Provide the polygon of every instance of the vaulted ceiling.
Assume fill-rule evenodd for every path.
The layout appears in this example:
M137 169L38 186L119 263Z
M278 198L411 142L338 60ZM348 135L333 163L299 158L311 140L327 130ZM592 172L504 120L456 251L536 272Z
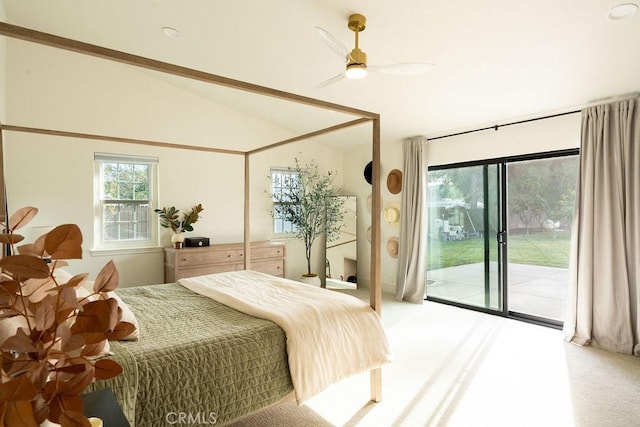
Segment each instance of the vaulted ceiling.
M640 13L623 20L607 20L608 10L619 2L615 0L502 0L473 1L449 0L265 0L123 0L97 1L75 0L3 0L8 23L261 85L382 114L382 140L394 140L418 134L432 136L573 109L599 99L640 90ZM342 80L321 89L316 85L344 70L344 62L321 40L315 27L322 27L351 50L355 35L346 26L351 13L360 13L367 17L367 27L360 35L360 48L368 54L369 64L420 62L436 64L430 72L412 77L371 73L363 80ZM258 102L245 102L226 97L223 102L245 104L249 112L297 131L288 110L286 117ZM197 84L175 82L214 100L221 94ZM167 26L179 30L179 38L167 37L161 29Z

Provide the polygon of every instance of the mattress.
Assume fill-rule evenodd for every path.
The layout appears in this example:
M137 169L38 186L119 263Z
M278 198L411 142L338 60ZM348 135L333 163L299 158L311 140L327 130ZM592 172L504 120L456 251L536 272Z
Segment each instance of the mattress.
M299 405L336 382L353 375L381 367L392 360L389 345L379 317L368 304L353 296L254 271L241 270L181 279L179 283L190 290L248 314L273 321L285 331L287 339L287 350L289 367L297 401Z

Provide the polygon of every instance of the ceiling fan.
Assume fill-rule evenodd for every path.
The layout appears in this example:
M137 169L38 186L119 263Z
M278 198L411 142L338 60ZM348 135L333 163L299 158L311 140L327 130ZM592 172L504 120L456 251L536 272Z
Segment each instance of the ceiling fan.
M430 71L436 65L427 63L400 63L384 65L367 65L367 54L359 48L359 33L366 28L366 18L360 14L353 14L349 16L348 24L348 28L355 33L355 48L350 51L338 40L332 34L320 27L315 27L319 35L328 47L344 60L346 66L344 71L337 75L320 83L317 87L321 88L336 82L344 78L355 79L361 79L367 76L369 71L401 76L406 75L417 75Z

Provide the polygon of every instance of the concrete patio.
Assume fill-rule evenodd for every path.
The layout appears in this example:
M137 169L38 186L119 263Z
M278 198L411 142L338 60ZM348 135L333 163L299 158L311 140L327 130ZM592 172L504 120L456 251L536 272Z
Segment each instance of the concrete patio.
M564 321L568 276L568 269L520 264L510 264L508 278L508 307L510 311L561 321ZM481 307L485 307L484 286L484 263L477 263L428 271L427 296L435 297L452 301ZM497 295L497 263L491 263L490 270L491 292L489 308L499 309L499 303Z

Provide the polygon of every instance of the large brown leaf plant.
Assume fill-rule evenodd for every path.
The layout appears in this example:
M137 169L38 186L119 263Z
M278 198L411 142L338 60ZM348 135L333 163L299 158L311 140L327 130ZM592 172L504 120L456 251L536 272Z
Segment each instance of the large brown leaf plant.
M88 274L77 274L63 284L55 279L55 269L68 264L64 260L82 258L82 234L78 226L73 224L60 225L30 244L15 246L25 238L14 232L26 225L39 211L33 207L26 207L15 212L4 227L5 233L0 234L0 242L10 246L12 255L0 259L0 322L17 322L15 333L0 344L2 359L0 391L0 425L15 426L38 426L46 419L64 426L91 426L84 415L81 394L94 380L107 379L118 375L123 371L119 364L103 355L107 340L117 340L130 334L134 328L132 324L121 321L121 311L116 300L106 293L116 289L119 280L117 271L112 261L105 265L96 278L91 295L87 297L78 296L77 291L87 279Z

